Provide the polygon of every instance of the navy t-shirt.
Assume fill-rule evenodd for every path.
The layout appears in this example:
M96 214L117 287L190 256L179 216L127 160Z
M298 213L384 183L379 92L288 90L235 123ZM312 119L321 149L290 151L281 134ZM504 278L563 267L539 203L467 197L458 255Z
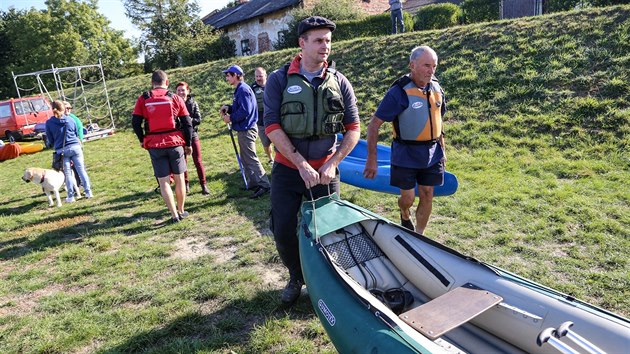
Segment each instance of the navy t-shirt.
M410 168L427 168L439 162L444 156L441 145L437 143L430 145L414 145L401 143L395 140L392 142L391 157L391 164L396 166ZM406 94L400 86L394 85L388 91L378 107L375 116L386 122L393 122L396 117L407 108L409 102ZM443 110L442 115L446 112ZM445 107L445 103L441 106Z

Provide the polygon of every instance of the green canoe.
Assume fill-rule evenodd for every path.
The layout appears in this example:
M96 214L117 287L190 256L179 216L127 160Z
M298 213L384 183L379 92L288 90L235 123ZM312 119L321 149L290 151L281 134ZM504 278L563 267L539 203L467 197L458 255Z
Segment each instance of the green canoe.
M421 235L409 231L369 211L333 196L303 203L300 231L300 253L303 273L313 307L332 342L340 353L501 353L627 353L630 348L630 320L493 266L475 260Z

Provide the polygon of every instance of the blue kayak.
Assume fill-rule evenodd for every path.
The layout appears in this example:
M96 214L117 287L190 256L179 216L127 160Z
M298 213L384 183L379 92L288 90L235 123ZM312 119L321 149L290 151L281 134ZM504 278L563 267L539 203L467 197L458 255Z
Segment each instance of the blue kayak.
M392 194L400 194L399 188L390 185L390 171L391 167L390 156L391 147L377 144L377 174L374 179L367 179L362 175L367 157L367 141L361 138L355 147L339 165L341 182L362 188ZM454 194L457 190L458 186L458 181L455 175L447 171L444 177L444 184L440 186L436 186L434 190L434 196L446 196ZM338 140L341 140L342 136L338 134ZM416 195L419 194L416 187Z

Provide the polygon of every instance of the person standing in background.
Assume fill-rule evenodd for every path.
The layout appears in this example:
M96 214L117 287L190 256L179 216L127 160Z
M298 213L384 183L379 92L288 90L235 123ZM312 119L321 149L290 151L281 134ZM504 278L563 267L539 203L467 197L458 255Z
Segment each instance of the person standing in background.
M155 176L158 180L161 194L171 215L171 222L178 222L190 215L184 208L186 196L184 178L186 167L185 156L192 153L191 141L192 137L192 123L185 104L182 98L168 90L168 76L163 70L155 70L152 75L151 81L152 89L140 95L137 100L132 115L132 127L143 148L147 149L150 156ZM172 172L175 185L175 202L170 184L170 176ZM180 121L181 129L177 129L176 119Z
M52 103L53 109L53 116L47 120L45 126L47 138L50 146L52 146L57 154L63 154L63 167L67 194L66 203L71 203L75 201L75 188L76 182L71 165L74 164L84 189L86 198L92 198L91 182L89 177L85 168L84 158L82 146L78 136L78 130L75 121L67 113L66 106L62 100L57 100Z
M405 29L404 26L402 10L402 0L389 0L390 9L392 26L392 34L397 34L397 24L400 30L400 33L404 33Z
M256 97L257 104L258 108L258 119L257 123L258 127L258 133L266 155L267 155L269 163L273 163L273 159L271 143L264 130L264 105L263 101L264 95L264 91L266 84L267 78L267 74L265 69L261 67L257 67L255 70L255 83L253 83L251 87Z
M232 65L223 71L227 82L235 88L232 104L223 105L219 111L225 123L231 124L231 128L237 132L238 143L245 176L248 186L253 189L253 193L250 198L256 199L270 192L270 183L265 171L257 156L256 149L256 139L258 135L257 123L258 117L258 112L255 95L250 86L244 82L243 71L238 65Z
M198 104L194 99L188 84L182 81L177 84L176 89L176 93L184 100L192 122L193 129L191 146L192 148L192 158L196 168L197 173L202 190L202 195L209 195L210 193L207 184L204 166L202 160L200 140L198 134L198 127L201 122L201 115ZM189 193L190 189L188 177L188 172L185 172L186 193Z

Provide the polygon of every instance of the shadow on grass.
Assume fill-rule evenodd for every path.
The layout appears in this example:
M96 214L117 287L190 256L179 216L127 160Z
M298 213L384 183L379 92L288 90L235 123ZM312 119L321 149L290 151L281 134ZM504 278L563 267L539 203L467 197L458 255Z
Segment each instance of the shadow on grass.
M132 213L123 216L126 209L132 209L156 195L153 193L138 192L133 194L129 194L95 205L82 205L82 200L75 202L76 209L62 215L51 216L43 220L38 220L31 223L25 223L20 226L26 228L38 224L51 224L50 228L54 228L54 231L47 231L42 233L34 239L30 240L24 237L4 242L0 245L0 259L11 259L21 257L32 252L54 247L67 243L81 242L88 237L97 235L121 233L130 236L153 230L157 230L169 225L170 216L164 205L164 210L145 212L147 211ZM119 211L111 217L101 217L95 216L109 211ZM158 196L156 202L163 203L162 198ZM77 223L72 223L74 219L84 220ZM73 224L66 226L69 222ZM161 219L161 222L154 222Z
M17 214L24 214L32 211L33 210L41 208L42 206L49 207L47 198L43 194L40 200L33 197L27 197L16 200L10 201L13 203L19 202L28 199L32 199L32 202L22 205L16 207L6 206L0 208L0 216L7 217ZM56 202L53 197L54 202Z
M279 290L277 291L264 291L257 293L254 298L246 300L235 300L221 308L211 312L204 311L204 304L200 304L199 310L185 314L158 328L136 334L118 346L111 348L106 348L97 352L105 354L138 352L151 353L173 353L207 351L220 351L232 347L238 346L246 352L269 352L274 346L263 339L261 343L257 343L255 336L258 329L269 327L268 322L281 319L298 320L309 320L315 316L308 295L300 297L292 307L287 307L278 302ZM261 349L261 345L269 346Z

